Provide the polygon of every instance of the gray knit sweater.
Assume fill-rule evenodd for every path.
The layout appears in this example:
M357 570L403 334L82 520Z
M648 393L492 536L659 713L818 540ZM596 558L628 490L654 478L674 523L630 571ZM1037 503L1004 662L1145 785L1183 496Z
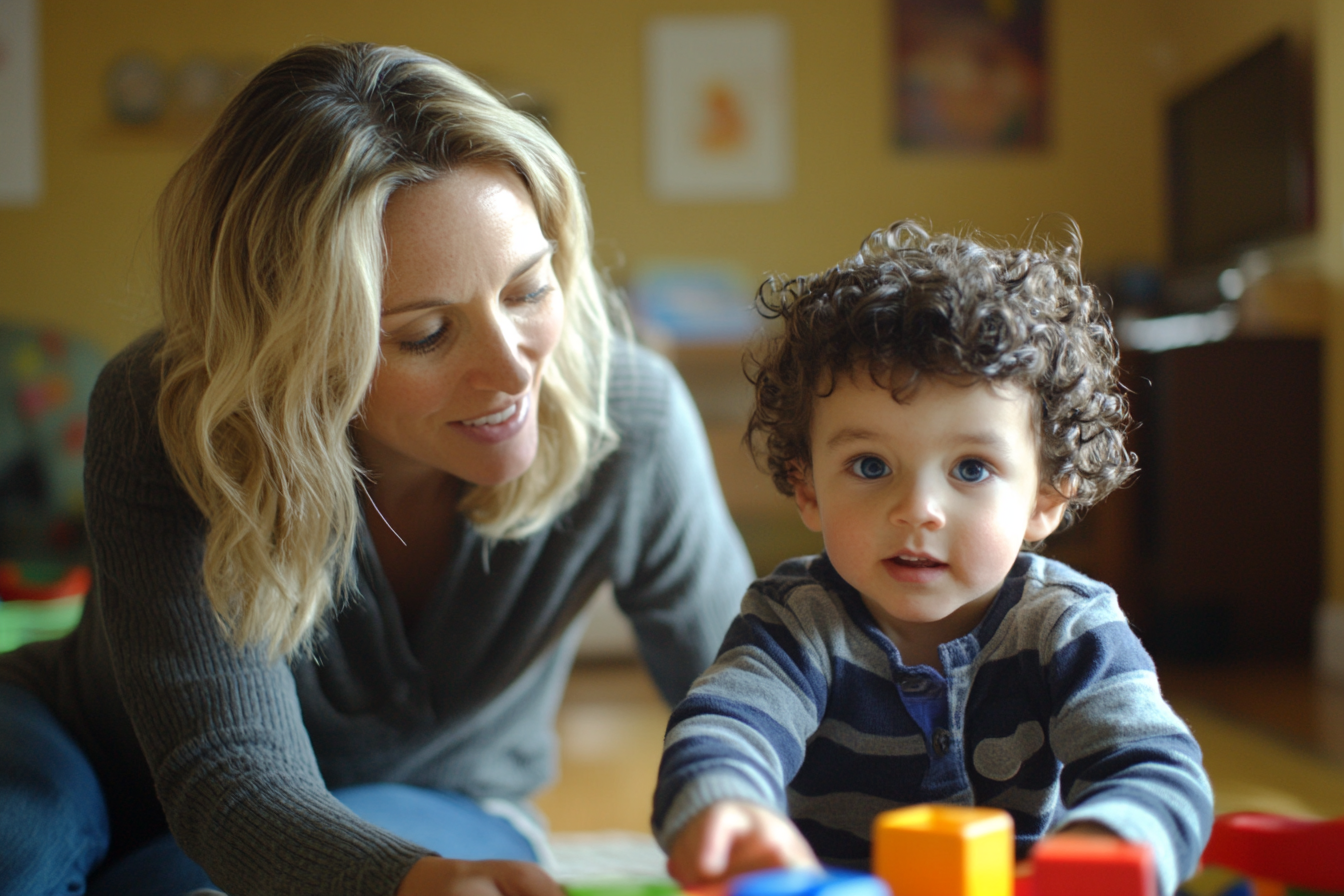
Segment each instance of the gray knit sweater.
M79 628L64 640L33 645L0 657L0 677L38 693L85 749L107 793L116 851L133 846L167 822L184 850L233 896L256 894L390 894L424 850L361 821L330 796L327 788L367 782L398 782L485 797L524 799L551 778L555 765L554 716L581 631L573 621L599 582L612 581L618 603L633 623L643 657L665 698L676 702L712 657L753 573L746 552L725 508L699 420L687 391L666 361L624 344L615 351L610 411L622 443L597 471L580 503L536 536L490 547L465 523L444 550L445 572L414 630L406 631L366 530L360 531L356 554L357 583L330 617L314 659L272 665L255 651L238 652L227 644L202 592L200 570L205 521L175 480L155 425L157 335L128 346L103 372L91 402L85 472L87 520L95 560L95 585Z

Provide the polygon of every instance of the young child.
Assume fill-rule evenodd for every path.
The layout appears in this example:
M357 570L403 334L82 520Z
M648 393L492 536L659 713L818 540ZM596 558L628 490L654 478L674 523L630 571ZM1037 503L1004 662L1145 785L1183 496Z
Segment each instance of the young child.
M870 235L858 255L819 275L765 283L757 301L784 326L755 364L756 403L747 436L781 491L794 497L806 526L822 534L825 553L785 562L750 589L715 661L670 718L655 800L653 824L675 879L690 886L763 866L816 864L867 867L871 820L884 809L925 802L994 806L1013 815L1020 859L1037 839L1063 828L1145 842L1154 850L1161 892L1168 893L1193 872L1212 825L1212 796L1196 741L1160 695L1152 661L1131 630L1112 590L1053 560L1025 552L1125 481L1135 469L1123 442L1129 412L1117 379L1116 344L1099 296L1081 277L1077 241L1064 249L1000 249L902 222Z

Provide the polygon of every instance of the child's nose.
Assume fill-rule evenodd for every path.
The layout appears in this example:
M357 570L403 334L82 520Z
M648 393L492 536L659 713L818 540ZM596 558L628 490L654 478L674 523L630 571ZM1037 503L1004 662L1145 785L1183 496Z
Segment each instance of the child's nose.
M912 477L907 482L898 485L900 492L892 507L890 516L893 524L935 530L941 528L946 522L945 512L933 486L917 477Z

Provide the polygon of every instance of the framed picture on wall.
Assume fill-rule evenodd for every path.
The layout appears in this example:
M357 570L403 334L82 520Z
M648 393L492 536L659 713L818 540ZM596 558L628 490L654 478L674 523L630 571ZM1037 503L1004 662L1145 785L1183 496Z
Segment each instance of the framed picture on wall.
M0 206L31 206L38 203L43 191L42 142L39 75L40 71L39 18L37 0L0 0Z
M646 122L645 139L649 190L657 199L673 202L770 200L786 196L793 187L793 156L788 26L779 15L763 14L671 15L652 18L646 28L645 65Z
M1045 147L1047 138L1048 82L1045 49L1045 0L891 0L892 12L894 143L905 150L1033 150Z

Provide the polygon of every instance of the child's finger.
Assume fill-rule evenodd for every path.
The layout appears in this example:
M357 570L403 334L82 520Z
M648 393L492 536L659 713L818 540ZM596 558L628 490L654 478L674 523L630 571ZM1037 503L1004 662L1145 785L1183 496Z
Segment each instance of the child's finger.
M747 823L742 813L723 806L708 813L697 859L699 873L711 880L721 877L728 870L736 842L747 829Z

